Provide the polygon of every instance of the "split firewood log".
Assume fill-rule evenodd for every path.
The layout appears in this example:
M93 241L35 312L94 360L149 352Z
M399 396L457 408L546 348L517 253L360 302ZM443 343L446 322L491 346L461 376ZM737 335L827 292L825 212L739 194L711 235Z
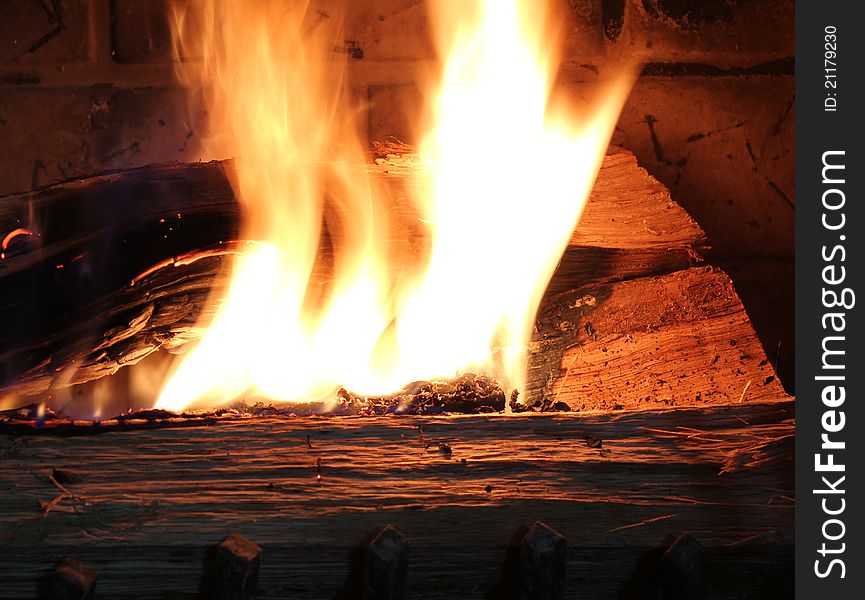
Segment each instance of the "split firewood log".
M233 161L155 165L66 182L33 192L0 198L0 232L18 232L6 241L0 268L0 390L36 395L53 387L72 386L111 374L161 348L173 349L198 338L214 306L207 299L222 289L223 274L232 254L243 250L237 239L240 209L230 185ZM631 152L612 148L605 159L583 214L549 286L538 320L537 335L531 351L529 386L521 395L522 402L563 403L574 408L603 408L663 403L705 404L784 396L728 277L715 269L697 268L707 241L701 229L670 196L668 190L639 166ZM417 184L413 157L380 149L369 168L391 193L395 213L406 230L393 236L408 239L422 235L410 208L400 203L402 187ZM323 234L321 262L327 262L327 233ZM682 382L684 372L697 375L700 381Z

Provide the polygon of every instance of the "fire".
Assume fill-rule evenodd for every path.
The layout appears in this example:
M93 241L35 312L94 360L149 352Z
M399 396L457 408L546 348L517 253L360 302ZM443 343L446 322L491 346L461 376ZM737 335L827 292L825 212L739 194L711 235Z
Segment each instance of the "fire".
M201 341L184 358L160 395L158 407L178 409L194 403L210 406L243 397L284 401L325 399L341 386L361 394L391 394L412 381L453 376L465 370L488 373L512 390L523 387L526 351L539 301L576 224L595 177L628 89L626 83L613 86L598 110L586 115L551 107L550 94L557 66L549 15L532 0L431 1L431 16L444 66L439 83L429 90L435 109L419 149L418 190L410 200L420 216L427 239L422 256L414 256L390 238L401 235L386 193L362 165L365 156L357 121L360 112L348 102L344 77L344 55L333 51L339 38L327 19L296 2L212 0L189 12L175 11L177 47L187 59L180 78L207 110L211 135L206 152L213 158L237 157L232 183L245 211L242 238L252 240L234 262L228 293ZM332 256L329 283L321 285L320 249L329 245Z

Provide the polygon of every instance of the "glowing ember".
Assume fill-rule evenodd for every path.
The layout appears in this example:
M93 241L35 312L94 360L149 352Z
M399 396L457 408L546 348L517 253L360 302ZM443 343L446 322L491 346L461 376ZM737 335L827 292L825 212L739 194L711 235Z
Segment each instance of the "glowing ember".
M186 355L162 392L157 406L177 410L194 403L212 406L241 397L289 401L325 398L342 386L360 394L388 394L413 381L455 376L465 370L487 373L511 389L523 386L527 345L538 304L581 213L627 91L627 84L616 85L605 97L600 110L583 116L549 107L549 94L557 63L549 48L554 31L540 2L490 0L430 3L443 65L442 79L434 91L434 115L420 148L419 169L424 182L410 199L425 225L427 255L419 258L393 249L394 215L385 196L364 169L356 111L346 103L336 32L288 2L211 1L194 13L175 11L178 47L190 60L181 72L182 81L205 104L213 136L207 149L212 158L237 157L233 187L245 210L242 239L256 240L234 262L229 291L200 343ZM333 282L325 290L312 284L324 221L333 255Z
M154 273L169 266L178 267L191 265L198 261L206 258L229 255L240 255L243 253L236 247L242 243L233 241L227 243L225 247L199 251L164 260L149 268L133 278L129 284L133 286Z
M3 239L0 245L0 259L6 259L6 251L14 239L20 236L30 236L34 235L32 231L24 228L17 228L8 233Z

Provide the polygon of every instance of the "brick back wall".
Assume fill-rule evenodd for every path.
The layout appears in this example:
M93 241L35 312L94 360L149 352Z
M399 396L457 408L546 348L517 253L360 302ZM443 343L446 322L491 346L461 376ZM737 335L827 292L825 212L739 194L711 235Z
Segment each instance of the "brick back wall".
M643 62L642 72L619 121L613 142L631 149L648 170L671 189L673 195L705 228L713 248L708 258L730 272L771 359L777 360L782 381L792 390L793 342L793 281L794 163L793 0L555 0L566 25L561 82L578 93L603 79L610 57L634 56ZM73 177L156 162L196 160L201 118L187 112L184 93L174 82L166 0L10 0L0 3L0 196ZM423 101L414 78L431 67L434 51L427 23L427 7L422 0L351 0L343 25L353 92L367 100L369 139L391 136L414 142L409 109ZM331 11L338 0L315 0L313 10Z

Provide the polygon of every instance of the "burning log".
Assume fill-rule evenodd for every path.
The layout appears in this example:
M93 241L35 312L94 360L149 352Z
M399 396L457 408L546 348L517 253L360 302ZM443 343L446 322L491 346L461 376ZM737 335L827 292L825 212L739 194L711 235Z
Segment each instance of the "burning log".
M64 183L28 194L0 198L0 231L11 231L26 223L33 235L18 235L9 243L0 266L0 285L10 292L0 316L0 389L28 395L94 380L135 363L159 348L173 349L200 336L199 321L212 315L204 312L210 292L221 289L220 273L228 256L243 249L236 240L239 212L228 178L233 168L231 160L220 163L156 165ZM670 197L666 189L637 165L632 153L615 149L606 157L582 217L548 289L548 297L587 285L602 286L655 274L670 273L699 263L706 239L699 227ZM418 184L410 175L413 163L406 156L386 155L370 167L392 192L393 211L404 230L393 235L409 248L423 237L416 214L400 203L401 188ZM325 230L320 263L328 263L327 234ZM572 403L566 387L558 399ZM327 278L326 267L318 276Z

